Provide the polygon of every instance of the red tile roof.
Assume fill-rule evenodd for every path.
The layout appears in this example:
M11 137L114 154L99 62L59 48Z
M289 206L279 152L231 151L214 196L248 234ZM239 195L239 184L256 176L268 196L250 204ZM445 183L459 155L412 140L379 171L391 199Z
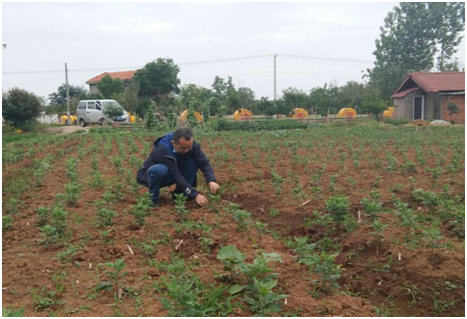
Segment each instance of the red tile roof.
M465 72L437 72L435 73L413 73L409 74L416 83L420 85L425 91L429 92L452 91L461 91L465 90Z
M414 88L410 88L406 90L398 92L398 93L392 95L391 97L394 98L402 98L408 94L412 92L421 89L418 87L412 87Z
M137 70L133 70L135 71L130 71L114 72L110 73L106 72L99 75L93 78L92 78L86 82L87 84L100 82L102 78L108 75L113 79L117 79L118 78L123 81L132 79Z
M410 73L396 90L391 97L394 98L399 98L404 96L409 93L411 93L406 90L399 92L399 91L404 85L407 81L412 80L421 88L427 92L440 92L465 91L465 72L421 72L419 73ZM403 95L401 94L406 93Z

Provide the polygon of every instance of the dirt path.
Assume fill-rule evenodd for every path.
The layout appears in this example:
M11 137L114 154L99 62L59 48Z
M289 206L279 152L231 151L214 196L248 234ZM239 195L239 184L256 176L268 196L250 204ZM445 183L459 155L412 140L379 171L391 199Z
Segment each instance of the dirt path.
M69 134L78 131L86 130L87 132L91 127L95 127L93 126L84 127L78 126L59 126L55 127L49 127L44 130L45 133L54 134Z

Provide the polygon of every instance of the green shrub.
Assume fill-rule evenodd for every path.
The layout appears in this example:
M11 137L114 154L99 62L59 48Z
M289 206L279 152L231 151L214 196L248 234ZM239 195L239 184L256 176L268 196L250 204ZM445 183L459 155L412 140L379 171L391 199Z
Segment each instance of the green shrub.
M400 125L409 124L410 122L410 121L404 118L400 118L402 119L388 119L384 120L384 123L391 124L396 126Z
M271 130L299 129L305 129L312 125L308 123L298 121L286 120L283 121L279 120L269 120L253 122L251 121L229 121L225 119L221 119L214 123L213 128L218 131L222 131L241 130L248 131Z
M335 221L339 223L343 222L345 220L345 216L349 213L349 208L350 204L346 196L336 195L338 196L333 196L326 200L326 210L330 212L333 219Z

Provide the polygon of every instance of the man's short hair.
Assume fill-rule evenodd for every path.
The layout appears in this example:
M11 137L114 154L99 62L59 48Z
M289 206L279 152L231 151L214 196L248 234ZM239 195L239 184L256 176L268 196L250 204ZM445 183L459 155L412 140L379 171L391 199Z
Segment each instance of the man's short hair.
M186 128L180 128L175 131L173 135L173 139L176 143L177 142L181 139L179 138L183 138L188 141L193 137L193 133L190 129Z

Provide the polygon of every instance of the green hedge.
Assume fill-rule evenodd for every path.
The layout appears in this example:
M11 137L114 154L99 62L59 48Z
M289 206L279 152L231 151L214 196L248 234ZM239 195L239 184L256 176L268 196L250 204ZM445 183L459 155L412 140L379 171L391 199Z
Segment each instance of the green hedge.
M390 124L398 126L399 125L409 124L411 122L408 120L403 118L401 119L388 119L384 120L384 123Z
M248 131L267 130L273 130L296 129L303 129L312 126L316 126L321 124L313 123L306 123L298 121L282 120L269 120L253 122L254 121L230 121L222 119L212 124L213 129L219 131L242 130Z

